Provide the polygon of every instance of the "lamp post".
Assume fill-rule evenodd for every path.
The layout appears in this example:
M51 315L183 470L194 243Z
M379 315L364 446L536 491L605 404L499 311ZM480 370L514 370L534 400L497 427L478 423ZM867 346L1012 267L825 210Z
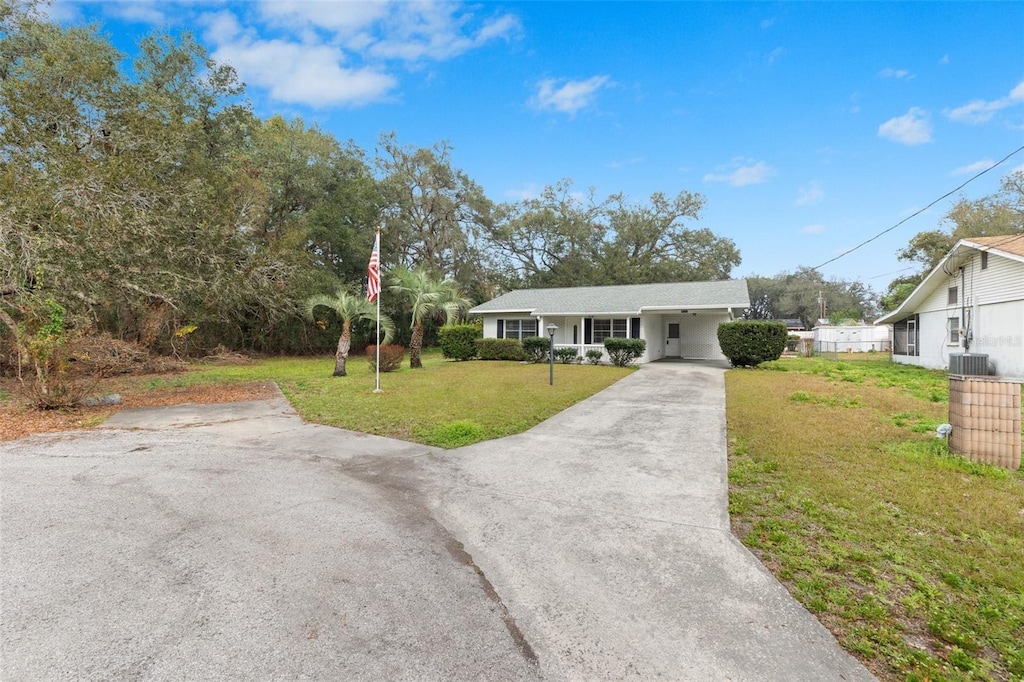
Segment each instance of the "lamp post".
M558 328L555 324L552 323L547 325L546 329L549 335L550 340L549 351L549 385L553 385L554 346L554 335Z

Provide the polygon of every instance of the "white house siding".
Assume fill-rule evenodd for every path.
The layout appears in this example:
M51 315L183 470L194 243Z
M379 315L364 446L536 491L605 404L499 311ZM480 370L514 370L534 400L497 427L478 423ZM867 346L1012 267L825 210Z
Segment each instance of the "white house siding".
M717 338L717 330L720 323L729 321L729 314L698 314L683 318L683 323L680 334L681 338L681 354L683 358L692 359L726 359L720 349Z
M1024 264L990 252L988 268L981 270L981 253L975 253L963 264L964 272L939 279L933 291L917 309L919 316L919 356L893 356L893 361L938 369L949 368L949 353L964 353L963 343L949 344L949 317L961 318L961 327L967 324L963 317L969 317L973 339L969 352L989 355L990 367L1001 376L1024 377ZM958 286L958 304L948 304L948 288Z
M1013 302L1007 302L978 305L975 317L973 339L970 352L989 355L990 366L998 376L1024 378L1024 301Z
M483 315L483 328L482 332L484 338L497 338L497 321L500 317L496 315Z
M645 362L657 360L664 357L664 345L665 347L663 315L654 314L645 314L641 316L641 336L646 342L646 349L642 361Z

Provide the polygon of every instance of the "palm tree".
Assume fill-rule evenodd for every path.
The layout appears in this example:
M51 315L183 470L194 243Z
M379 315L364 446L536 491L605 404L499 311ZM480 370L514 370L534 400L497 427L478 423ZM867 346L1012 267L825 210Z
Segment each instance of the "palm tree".
M336 362L333 376L346 376L346 362L351 346L351 323L361 320L368 320L372 322L378 322L376 306L361 296L352 294L340 286L333 296L323 295L315 295L305 301L305 313L308 319L312 319L315 308L324 307L331 309L342 320L342 331L338 341L336 353ZM394 324L388 316L381 314L379 321L380 326L384 333L383 343L388 343L394 335Z
M426 271L412 271L405 269L397 269L392 272L396 282L390 289L404 296L408 302L412 316L412 331L409 348L410 368L422 368L421 354L424 332L424 324L427 319L434 319L444 324L454 323L470 307L470 301L464 297L457 283L450 279L439 280L432 278Z

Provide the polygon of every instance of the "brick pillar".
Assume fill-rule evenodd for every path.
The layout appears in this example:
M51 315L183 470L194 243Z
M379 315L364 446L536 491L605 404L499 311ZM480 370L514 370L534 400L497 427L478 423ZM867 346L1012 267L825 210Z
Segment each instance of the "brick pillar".
M1021 401L1020 384L988 376L949 375L949 421L952 427L949 444L952 452L962 455L972 460L1010 469L1019 469L1021 465Z

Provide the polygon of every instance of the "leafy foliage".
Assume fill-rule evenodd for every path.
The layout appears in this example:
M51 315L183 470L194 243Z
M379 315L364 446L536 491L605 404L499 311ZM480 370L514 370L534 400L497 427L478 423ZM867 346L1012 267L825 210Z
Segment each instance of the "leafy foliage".
M626 367L643 355L646 348L646 342L642 339L605 338L604 345L612 364L619 367Z
M331 310L343 324L335 355L336 361L333 376L346 376L346 363L351 347L351 332L353 324L364 320L379 324L384 333L382 341L385 345L393 338L395 331L394 324L388 316L383 314L378 318L376 306L363 297L351 293L340 287L333 296L317 295L306 300L304 311L308 320L314 321L314 312L321 307Z
M596 365L600 363L604 355L602 351L595 349L590 349L585 352L586 360L589 364Z
M491 249L495 270L511 272L508 286L570 286L724 279L741 260L732 240L716 237L710 230L687 228L684 221L698 220L705 201L701 195L682 192L672 199L661 193L652 194L646 204L629 203L621 194L598 200L592 191L582 198L573 190L570 179L544 188L539 197L499 206L495 209L494 220L484 231L484 240Z
M572 364L577 362L581 359L579 355L578 349L574 348L556 348L554 352L554 360L562 364Z
M881 302L882 310L891 311L898 307L931 270L935 268L959 240L978 237L1011 235L1024 233L1024 170L1017 169L1003 178L997 193L973 201L961 198L953 205L943 218L941 229L923 231L914 235L906 246L897 253L899 259L919 266L920 270L913 275L898 277L891 282Z
M412 333L409 347L411 368L422 368L421 354L426 323L431 320L446 324L455 323L469 307L470 302L464 297L458 284L452 279L437 280L424 270L413 271L398 267L393 273L394 284L390 290L400 296L411 316Z
M446 326L440 330L438 336L439 343L444 357L456 360L468 360L476 356L476 340L481 338L482 330L478 325L468 324Z
M526 358L522 343L516 339L508 339L478 338L475 343L477 357L481 360L495 360L520 361Z
M760 321L737 321L719 324L717 335L722 352L730 361L733 366L756 366L765 361L776 360L781 356L786 344L788 333L784 324L780 322Z
M550 349L551 342L548 338L536 336L537 337L526 337L522 339L522 345L527 359L532 362L538 363L547 361Z
M750 296L754 304L749 315L745 315L743 319L786 319L799 318L808 329L813 328L820 317L827 317L831 310L844 310L848 316L858 319L872 319L876 316L875 293L863 283L854 280L826 279L818 270L802 267L793 272L783 272L772 277L753 275L747 278Z

